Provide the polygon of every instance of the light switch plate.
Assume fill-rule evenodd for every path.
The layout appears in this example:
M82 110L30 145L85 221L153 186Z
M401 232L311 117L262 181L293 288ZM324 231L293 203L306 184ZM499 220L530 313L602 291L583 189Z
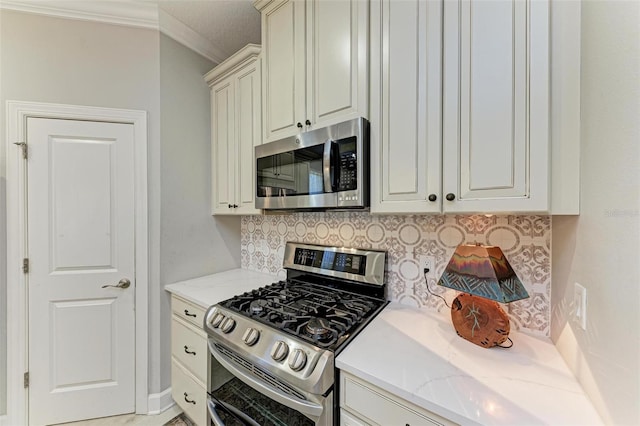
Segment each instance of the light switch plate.
M584 330L586 330L587 298L587 291L585 287L580 284L576 282L574 288L574 316L576 321L580 327Z

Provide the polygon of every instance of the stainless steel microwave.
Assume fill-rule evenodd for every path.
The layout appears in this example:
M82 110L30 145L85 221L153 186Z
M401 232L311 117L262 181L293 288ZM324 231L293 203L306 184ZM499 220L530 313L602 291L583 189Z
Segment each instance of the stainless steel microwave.
M256 208L269 210L336 209L363 209L369 207L369 122L362 117L352 120L298 134L291 137L257 146L255 150L256 164Z

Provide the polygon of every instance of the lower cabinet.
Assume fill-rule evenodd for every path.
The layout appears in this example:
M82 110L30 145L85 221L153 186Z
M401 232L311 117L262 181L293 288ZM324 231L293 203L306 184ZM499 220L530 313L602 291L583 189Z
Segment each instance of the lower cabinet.
M347 373L341 372L340 411L341 426L392 425L421 426L428 425L455 425L455 423L401 399L369 383Z
M173 399L196 424L202 426L206 425L207 411L206 405L207 359L207 336L202 327L202 323L204 316L204 309L174 295L172 295L172 332L171 336L172 358L172 367L171 378Z

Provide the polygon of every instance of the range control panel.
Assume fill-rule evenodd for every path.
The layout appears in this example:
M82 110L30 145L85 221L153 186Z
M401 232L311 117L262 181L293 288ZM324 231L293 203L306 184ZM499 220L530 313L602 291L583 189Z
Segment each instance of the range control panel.
M362 255L332 251L328 251L305 248L296 248L294 258L294 263L298 265L308 266L327 270L343 272L360 275L364 275L366 270L366 257Z

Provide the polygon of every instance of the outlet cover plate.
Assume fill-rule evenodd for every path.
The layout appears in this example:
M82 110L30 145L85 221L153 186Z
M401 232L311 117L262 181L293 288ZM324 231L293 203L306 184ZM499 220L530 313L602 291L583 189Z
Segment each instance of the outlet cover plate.
M436 275L435 269L434 258L433 256L425 255L420 255L419 258L419 264L420 272L421 274L425 267L426 268L430 270L427 273L427 277L435 277Z

